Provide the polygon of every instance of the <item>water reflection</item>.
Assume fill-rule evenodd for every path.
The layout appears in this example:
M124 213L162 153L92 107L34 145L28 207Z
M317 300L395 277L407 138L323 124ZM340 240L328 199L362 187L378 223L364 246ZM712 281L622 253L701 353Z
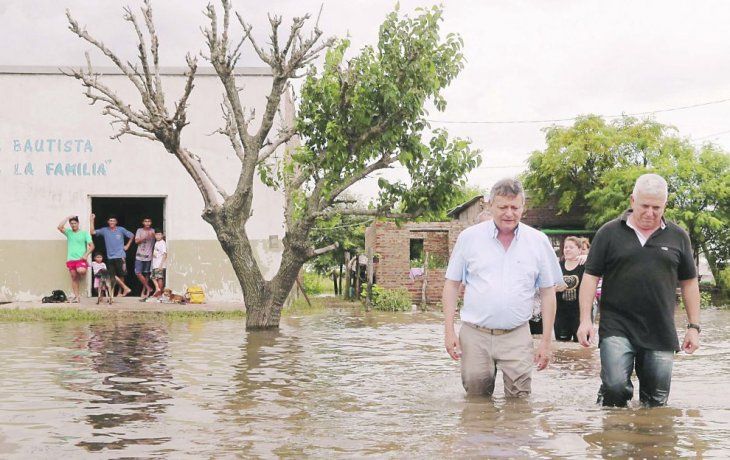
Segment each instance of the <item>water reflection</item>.
M84 338L78 330L74 335L74 342L77 347L84 339L88 352L88 367L99 375L99 379L77 381L71 380L63 381L62 385L67 389L92 395L84 409L86 422L93 428L92 439L80 441L76 445L91 451L107 449L124 449L127 445L142 444L159 444L169 441L169 437L155 437L119 436L120 432L134 434L137 427L153 423L164 413L169 399L168 391L171 387L172 375L167 366L169 355L167 350L168 332L162 324L122 323L90 325ZM70 359L78 363L78 356L71 355ZM128 431L125 425L132 425Z
M30 458L99 456L105 458L365 457L594 458L638 458L727 457L730 452L730 351L730 311L704 312L703 347L694 356L677 355L669 408L603 409L595 404L600 365L597 351L572 344L555 344L555 364L533 377L533 395L527 400L465 398L457 366L443 352L441 318L430 314L387 314L342 311L285 320L280 331L243 332L242 321L200 321L140 324L121 321L101 324L0 324L0 458Z
M599 450L603 457L642 458L676 458L681 457L677 444L679 439L675 429L676 419L682 416L682 410L669 407L651 409L604 409L601 424L598 431L585 435L584 440Z

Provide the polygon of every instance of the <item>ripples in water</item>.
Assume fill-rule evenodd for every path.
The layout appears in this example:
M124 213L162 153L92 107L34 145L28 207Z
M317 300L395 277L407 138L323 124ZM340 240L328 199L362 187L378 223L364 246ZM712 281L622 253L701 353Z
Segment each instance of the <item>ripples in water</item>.
M202 321L159 323L114 322L94 324L67 323L0 324L0 458L35 458L69 456L209 458L246 456L425 457L450 456L572 458L626 457L655 458L696 456L727 457L730 452L729 376L730 312L720 311L703 312L703 347L693 356L677 355L669 408L603 409L595 406L600 366L597 350L564 343L555 344L554 364L533 377L533 396L528 400L505 400L499 381L493 399L467 399L461 387L457 363L450 362L442 347L442 324L439 314L385 314L342 311L316 316L284 319L281 330L245 333L241 321Z

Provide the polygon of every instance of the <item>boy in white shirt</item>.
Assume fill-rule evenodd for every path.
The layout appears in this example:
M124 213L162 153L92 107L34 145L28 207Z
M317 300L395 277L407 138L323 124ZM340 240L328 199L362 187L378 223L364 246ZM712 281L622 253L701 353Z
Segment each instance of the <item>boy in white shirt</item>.
M158 297L161 296L165 285L165 277L167 257L167 248L164 233L160 231L155 233L155 242L152 257L152 273L151 278L155 287L154 297Z

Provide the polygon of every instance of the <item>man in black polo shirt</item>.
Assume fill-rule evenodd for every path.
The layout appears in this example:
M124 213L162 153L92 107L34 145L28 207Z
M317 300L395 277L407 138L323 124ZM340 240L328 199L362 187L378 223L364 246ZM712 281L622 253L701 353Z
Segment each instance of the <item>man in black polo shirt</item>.
M655 174L645 174L638 178L630 199L631 209L622 216L601 226L593 241L586 264L579 296L581 320L577 335L581 344L587 348L596 334L591 319L591 308L599 278L603 277L599 327L602 384L599 393L599 401L605 406L625 406L633 395L631 375L635 367L640 386L640 400L643 406L665 406L669 394L674 353L680 350L674 320L676 287L679 282L689 323L681 349L691 354L699 347L700 293L691 245L687 233L674 223L665 221L663 215L668 194L666 180Z

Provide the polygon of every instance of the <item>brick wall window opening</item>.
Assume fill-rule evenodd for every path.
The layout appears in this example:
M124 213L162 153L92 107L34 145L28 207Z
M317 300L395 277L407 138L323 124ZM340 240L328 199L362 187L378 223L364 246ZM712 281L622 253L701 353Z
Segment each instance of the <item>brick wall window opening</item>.
M410 254L409 258L411 267L421 267L423 264L423 259L424 239L420 238L410 238Z

